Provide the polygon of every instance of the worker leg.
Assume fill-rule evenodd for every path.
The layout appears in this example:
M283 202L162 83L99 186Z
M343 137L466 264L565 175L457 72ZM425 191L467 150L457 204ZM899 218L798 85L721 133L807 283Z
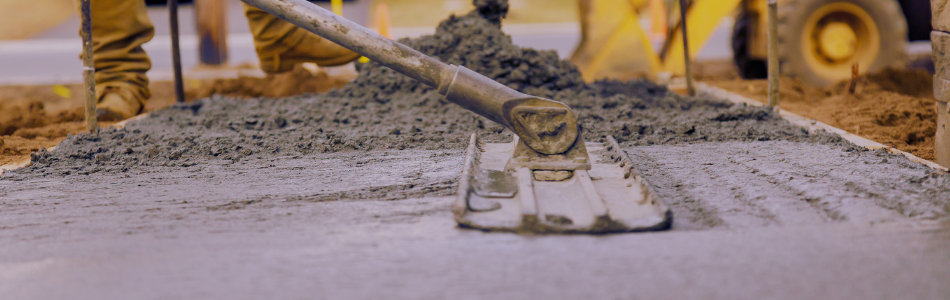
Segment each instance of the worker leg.
M244 4L245 13L248 19L250 30L254 38L255 48L258 54L261 67L265 72L272 73L284 72L292 70L293 66L300 63L311 62L321 66L334 66L346 64L358 58L360 55L330 41L318 36L252 6Z
M93 52L97 98L101 108L117 110L115 118L127 118L141 112L150 95L146 73L151 68L151 61L141 46L154 37L154 28L147 15L144 0L92 0L91 5ZM122 96L118 100L114 97L105 97L107 93Z

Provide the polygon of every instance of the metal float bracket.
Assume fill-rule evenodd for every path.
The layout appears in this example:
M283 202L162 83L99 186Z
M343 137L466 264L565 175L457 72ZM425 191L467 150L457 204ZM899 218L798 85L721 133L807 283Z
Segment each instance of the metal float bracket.
M604 233L661 230L671 227L672 215L667 206L658 199L652 188L641 175L633 169L632 162L611 136L606 146L599 143L587 143L576 148L581 150L555 161L543 163L525 163L533 159L519 152L520 141L516 138L512 143L481 143L473 134L467 153L458 193L453 209L458 223L463 227L495 231L509 231L523 233ZM566 172L570 174L554 174L552 172Z

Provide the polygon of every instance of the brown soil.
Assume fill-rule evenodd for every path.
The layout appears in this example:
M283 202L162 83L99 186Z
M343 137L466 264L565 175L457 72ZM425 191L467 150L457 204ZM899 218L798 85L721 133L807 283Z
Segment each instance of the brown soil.
M19 86L0 86L0 166L12 163L28 160L30 153L55 146L68 135L84 131L82 100L82 87L79 83L59 86L49 85ZM310 93L320 93L345 84L353 77L345 75L329 75L323 71L311 72L301 66L290 72L262 77L243 76L231 79L186 80L186 100L190 101L218 94L234 97L282 97ZM146 103L146 111L152 111L166 107L175 102L173 82L167 81L159 81L150 83L152 98ZM114 125L114 122L99 123L102 128ZM66 94L53 92L57 89L66 90Z
M237 97L281 97L311 93L325 92L333 88L342 86L354 78L356 74L350 75L332 76L323 71L312 72L306 68L298 65L295 69L289 72L261 77L242 76L236 79L218 79L209 82L201 88L195 90L195 95L199 98L209 97L216 94Z
M934 138L936 127L935 100L932 95L932 75L922 69L900 70L889 69L859 77L855 94L848 93L849 81L844 81L830 87L818 87L805 84L798 80L790 78L782 78L780 82L780 107L791 112L826 123L830 125L901 150L911 153L919 157L930 160L934 160ZM708 83L745 96L763 103L767 102L767 80L743 80L734 78L724 79L713 74L702 79Z

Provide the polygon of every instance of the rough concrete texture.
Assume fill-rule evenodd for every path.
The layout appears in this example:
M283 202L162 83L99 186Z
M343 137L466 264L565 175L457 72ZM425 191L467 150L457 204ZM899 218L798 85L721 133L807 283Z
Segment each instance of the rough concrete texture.
M435 35L401 42L448 62L463 65L525 92L566 102L577 111L587 141L597 141L607 134L615 135L675 213L672 232L599 236L525 236L457 229L449 210L468 135L475 131L489 141L507 140L509 135L502 127L441 100L434 91L376 64L363 65L355 82L329 93L288 98L243 100L218 97L163 110L123 129L70 137L54 152L34 154L32 167L2 175L0 186L0 293L16 299L233 298L397 298L414 299L635 298L776 299L807 298L868 299L946 299L950 294L950 223L950 177L895 155L861 150L831 134L807 132L791 125L766 109L733 105L719 100L681 97L646 81L583 83L575 68L551 52L517 48L493 23L476 13L445 20Z
M884 170L895 165L821 146L809 147L836 163L812 166L814 155L798 155L792 142L769 142L748 149L731 142L633 147L629 151L637 158L662 156L643 163L662 196L683 196L673 201L674 229L666 232L601 236L525 236L458 229L450 211L453 198L421 196L447 194L434 183L455 180L463 154L436 150L420 150L320 153L298 158L249 159L215 168L154 168L151 173L137 172L0 182L0 242L0 293L12 299L209 299L447 299L576 299L580 298L611 299L667 298L680 299L946 299L950 292L950 222L911 221L895 211L876 206L838 178L855 166L871 179L855 183L871 193L907 185L905 171L893 173ZM385 186L429 186L437 190L408 194L409 199L379 191ZM806 197L816 197L838 208L808 203ZM847 219L827 217L830 209L840 210ZM797 196L797 188L815 193ZM865 220L890 220L869 225Z
M950 32L950 1L944 0L931 0L932 23L932 27L936 30Z
M64 140L55 153L40 153L33 158L34 167L24 176L128 170L135 167L164 166L190 167L200 162L215 159L232 161L253 157L383 149L463 149L471 132L479 133L487 141L508 139L510 135L503 127L445 101L431 88L387 68L371 63L360 67L360 77L343 88L325 94L275 99L212 98L151 113L148 118L119 130L105 130L96 135L81 134ZM519 48L494 25L474 12L464 17L452 17L441 24L435 35L402 42L446 62L465 66L527 93L565 102L576 110L586 141L599 141L607 134L615 135L621 143L644 145L687 142L736 140L747 141L785 140L830 143L850 148L839 137L826 134L813 135L789 124L765 108L738 106L719 100L680 97L655 84L645 81L584 83L575 67L568 62L559 60L554 52Z

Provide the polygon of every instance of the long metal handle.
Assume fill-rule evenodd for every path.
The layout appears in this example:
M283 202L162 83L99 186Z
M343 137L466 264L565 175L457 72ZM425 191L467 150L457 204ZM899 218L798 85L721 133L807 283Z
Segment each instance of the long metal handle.
M441 80L442 74L448 65L397 42L388 39L368 29L305 0L241 0L250 5L256 7L338 44L360 54L433 87L437 87Z

